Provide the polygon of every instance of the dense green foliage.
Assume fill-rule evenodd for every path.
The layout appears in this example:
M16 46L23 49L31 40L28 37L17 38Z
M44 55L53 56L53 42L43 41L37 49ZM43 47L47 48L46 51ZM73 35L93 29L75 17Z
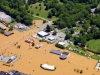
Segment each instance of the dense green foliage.
M27 12L27 8L28 6L29 5L25 4L25 0L0 0L0 9L4 11L13 18L16 19L17 22L21 22L27 25L31 25L32 23L32 16Z
M100 39L98 40L92 40L88 41L87 46L88 50L95 53L100 54Z
M45 0L44 3L45 7L46 6L45 10L47 10L51 9L51 10L48 15L48 18L53 18L51 17L55 16L59 18L55 21L54 20L54 25L57 25L58 28L62 29L66 27L69 29L71 29L73 27L77 27L76 23L81 24L82 26L80 32L79 30L80 35L78 37L74 36L71 37L74 37L74 43L76 46L79 42L80 44L81 42L82 46L85 46L87 42L88 41L94 39L100 39L100 29L99 31L100 27L100 7L98 7L98 6L100 2L100 0ZM69 39L74 32L72 29L71 32L67 34L66 35L65 39ZM91 10L92 8L96 8L96 10L94 12L95 15L91 14L92 13Z
M37 2L41 2L43 0L28 0L28 4L33 4Z
M57 43L56 42L55 46L62 49L65 49L65 47Z

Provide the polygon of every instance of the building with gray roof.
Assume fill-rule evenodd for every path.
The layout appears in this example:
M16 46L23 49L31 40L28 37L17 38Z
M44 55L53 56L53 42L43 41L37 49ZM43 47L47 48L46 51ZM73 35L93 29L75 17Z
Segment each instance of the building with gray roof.
M59 55L63 53L59 50L55 50L53 49L49 51L51 52L50 53L56 54Z
M60 59L65 60L67 57L67 55L65 54L61 54L59 57Z
M12 70L8 73L11 75L29 75L24 73L23 73L16 70Z
M15 33L12 31L8 31L3 34L6 36L8 36Z
M0 71L0 75L11 75L9 73L2 71Z
M0 29L5 30L6 30L6 27L0 24Z
M8 15L3 12L0 12L0 20L2 21L6 21L4 22L10 23L12 20L12 18Z

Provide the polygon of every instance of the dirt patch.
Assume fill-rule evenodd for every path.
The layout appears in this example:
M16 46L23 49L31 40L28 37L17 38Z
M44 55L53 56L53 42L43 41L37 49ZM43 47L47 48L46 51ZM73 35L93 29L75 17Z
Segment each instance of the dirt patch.
M43 24L43 20L33 20L32 25L33 23L33 25L29 27L34 28L35 26L39 26L39 25Z

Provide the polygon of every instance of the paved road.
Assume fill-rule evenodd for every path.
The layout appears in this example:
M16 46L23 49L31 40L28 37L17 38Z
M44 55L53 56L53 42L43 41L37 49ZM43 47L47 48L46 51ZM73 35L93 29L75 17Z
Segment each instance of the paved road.
M37 17L44 20L49 21L49 20L39 16L33 15L33 17Z
M47 25L52 25L54 23L52 21L48 21L48 22L41 25L39 26L41 27L36 27L32 29L40 30L44 30L44 27L45 29Z

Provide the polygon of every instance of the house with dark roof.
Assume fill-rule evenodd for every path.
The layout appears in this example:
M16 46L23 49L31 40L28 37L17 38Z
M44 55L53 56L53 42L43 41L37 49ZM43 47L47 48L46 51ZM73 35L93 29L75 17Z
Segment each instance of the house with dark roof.
M11 75L29 75L24 73L23 73L16 70L12 70L8 73Z
M9 73L2 71L0 71L0 75L11 75Z

